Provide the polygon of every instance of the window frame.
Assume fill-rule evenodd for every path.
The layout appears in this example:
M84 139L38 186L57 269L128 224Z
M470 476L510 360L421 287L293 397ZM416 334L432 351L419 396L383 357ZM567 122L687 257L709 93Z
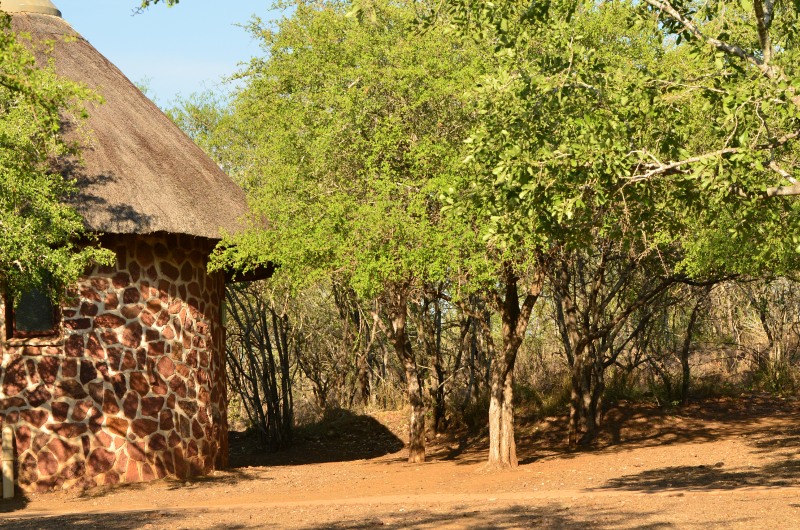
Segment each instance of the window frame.
M61 333L61 328L62 312L59 304L51 301L53 313L53 326L50 330L32 331L21 331L17 330L16 316L14 308L14 298L8 293L4 296L5 310L5 316L6 340L48 339L58 338Z

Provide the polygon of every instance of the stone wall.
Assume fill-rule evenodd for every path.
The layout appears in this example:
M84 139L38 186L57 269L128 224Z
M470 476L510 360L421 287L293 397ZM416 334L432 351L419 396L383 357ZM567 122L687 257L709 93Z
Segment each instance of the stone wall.
M34 491L145 481L170 476L181 478L204 474L227 464L227 431L223 331L220 320L224 293L223 275L206 273L206 263L213 241L185 236L153 235L149 236L116 236L104 238L103 245L116 251L117 266L96 268L71 289L62 311L61 331L57 337L3 340L0 368L0 420L15 426L18 484L23 490ZM0 321L0 337L6 339L5 323Z

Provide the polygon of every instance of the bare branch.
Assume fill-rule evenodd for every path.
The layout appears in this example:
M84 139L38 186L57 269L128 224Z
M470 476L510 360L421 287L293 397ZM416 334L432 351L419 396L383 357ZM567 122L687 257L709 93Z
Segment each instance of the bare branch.
M763 60L747 52L739 46L733 45L705 35L697 26L695 23L675 9L668 0L644 0L650 5L665 12L678 22L696 38L709 44L715 48L726 53L737 57L756 67L765 75L770 78L782 77L782 72L778 69L768 64L765 64Z
M795 196L800 195L800 184L794 184L790 186L780 186L767 188L766 192L763 195L768 198L776 197Z
M782 177L787 180L794 185L799 184L797 180L788 172L782 168L773 160L770 163L768 167L777 173Z
M769 142L770 143L758 145L757 148L762 149L767 149L781 146L787 143L792 140L797 139L800 135L800 131L795 131L797 132L790 133Z
M643 174L625 177L632 182L637 182L650 179L655 176L676 170L684 166L699 162L704 160L738 152L740 148L725 148L723 149L699 155L683 160L667 163L666 164L659 161L653 164L642 164L638 167L653 168ZM653 157L646 151L639 151L640 153Z

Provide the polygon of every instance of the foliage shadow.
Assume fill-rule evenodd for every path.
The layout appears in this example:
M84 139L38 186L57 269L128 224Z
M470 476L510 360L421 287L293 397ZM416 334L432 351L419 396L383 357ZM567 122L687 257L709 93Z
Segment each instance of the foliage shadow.
M252 434L231 432L230 437L230 467L234 469L251 466L290 466L334 462L342 462L376 458L396 453L404 448L404 443L394 433L371 416L342 409L338 409L327 413L324 421L299 428L295 434L295 442L290 448L276 452L268 452L257 445L256 436Z

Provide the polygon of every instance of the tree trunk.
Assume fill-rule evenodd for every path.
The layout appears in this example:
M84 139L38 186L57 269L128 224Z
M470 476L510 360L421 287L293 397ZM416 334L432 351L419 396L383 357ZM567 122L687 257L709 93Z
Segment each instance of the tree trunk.
M587 392L589 387L586 352L586 344L580 340L580 334L576 308L569 289L571 279L567 265L563 263L555 285L557 296L559 327L566 354L571 366L571 383L570 406L568 429L568 446L573 447L577 446L579 433L583 432L586 419L584 412L588 405L589 398Z
M574 448L578 445L587 445L593 441L602 422L602 397L605 389L604 376L604 368L602 364L602 356L597 353L590 347L583 347L581 352L576 352L574 364L572 368L572 385L570 405L570 418L568 436L569 445Z
M356 399L365 406L370 403L370 395L369 350L360 351L361 345L361 337L366 335L364 329L366 325L362 320L357 295L351 288L339 286L336 282L332 282L332 289L334 300L342 325L342 337L341 346L344 358L349 360L354 356L355 376L355 384L350 400L350 405ZM343 379L349 379L349 373Z
M445 370L441 344L442 320L441 309L438 298L434 302L434 330L435 338L433 346L434 351L433 360L433 364L435 377L431 395L432 399L433 425L433 431L438 434L445 430L445 390L446 374Z
M490 433L489 465L504 468L515 468L518 464L514 434L513 393L513 378L515 361L529 322L533 307L540 294L544 276L536 273L521 306L519 297L518 286L519 278L511 266L506 264L503 271L504 289L504 297L495 295L495 303L502 319L503 354L492 365L492 373L490 387L489 429ZM485 339L491 340L490 333Z
M684 340L680 353L680 360L682 369L681 392L681 403L686 406L689 401L690 371L690 366L689 361L691 350L691 341L694 331L695 326L704 302L711 289L707 289L697 301L693 309L688 323Z
M570 411L568 429L568 443L570 447L587 444L593 439L599 426L598 407L604 386L602 380L604 369L601 356L599 360L594 345L582 336L578 316L578 311L570 291L571 281L568 265L563 263L556 286L560 306L559 315L562 338L568 358L572 360Z
M407 332L408 304L408 286L399 286L390 296L389 313L391 324L391 329L387 331L396 353L404 368L409 402L411 409L409 421L409 463L421 463L425 461L425 408L423 396L423 387L410 341Z
M432 390L431 395L432 396L433 432L437 434L444 432L446 428L445 421L445 374L440 361L433 364L436 376L434 382L435 386Z
M603 415L603 397L605 390L605 380L604 351L597 352L593 350L593 363L590 378L591 385L590 390L591 393L587 419L591 426L590 430L592 440L602 425Z
M497 369L502 364L498 362L493 374L490 391L489 427L490 437L489 464L497 467L508 468L513 468L518 466L514 433L513 390L513 370L507 370Z
M365 352L358 356L358 371L357 375L358 393L361 403L366 407L370 402L370 395L371 391L368 352Z
M467 335L465 335L464 349L469 352L467 364L468 372L468 380L466 392L461 406L462 412L466 410L467 406L471 403L473 397L477 392L476 362L477 352L477 336L475 320L471 318L466 321L467 331Z
M408 396L411 408L409 422L409 450L408 463L421 463L425 462L426 441L425 440L425 408L423 398L422 389L416 364L412 362L405 365L407 382Z
M691 377L689 359L689 349L684 349L681 353L682 381L681 379L681 402L683 406L688 405L689 399L690 377Z
M588 392L589 383L585 357L582 352L575 352L574 363L572 367L571 384L570 409L568 432L568 445L573 448L577 446L579 442L579 435L586 430L586 416L585 411L588 406L589 397Z

